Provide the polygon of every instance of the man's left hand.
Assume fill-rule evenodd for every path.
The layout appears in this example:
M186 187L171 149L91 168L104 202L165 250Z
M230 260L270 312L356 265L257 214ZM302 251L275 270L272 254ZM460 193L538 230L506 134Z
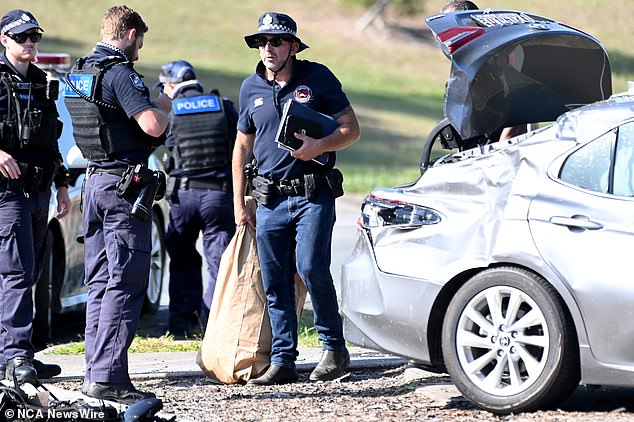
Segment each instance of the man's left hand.
M322 144L320 139L316 139L300 133L294 133L295 137L300 140L303 141L303 145L298 149L291 152L291 156L298 159L305 161L309 161L320 155L324 152L322 148Z
M69 196L68 189L67 187L60 187L56 188L57 194L56 199L57 197L57 213L56 217L60 219L64 217L69 213L71 206L71 200Z

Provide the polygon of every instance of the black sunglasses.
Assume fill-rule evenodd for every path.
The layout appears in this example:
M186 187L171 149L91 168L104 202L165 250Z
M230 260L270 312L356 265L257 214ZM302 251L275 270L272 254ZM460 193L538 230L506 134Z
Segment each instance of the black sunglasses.
M279 47L283 41L292 42L296 41L291 37L275 37L269 38L263 37L259 37L254 40L254 46L259 47L265 47L268 42L274 47Z
M16 43L21 44L26 42L27 38L31 40L33 43L37 43L41 40L42 36L42 33L38 32L35 32L31 33L22 33L16 34L10 33L6 34L9 38L13 39Z

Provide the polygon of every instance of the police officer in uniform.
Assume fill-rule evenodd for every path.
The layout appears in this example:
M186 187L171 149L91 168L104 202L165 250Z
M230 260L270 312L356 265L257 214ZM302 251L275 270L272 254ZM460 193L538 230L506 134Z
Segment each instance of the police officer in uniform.
M360 136L359 123L340 82L327 67L318 63L297 59L295 54L309 47L297 37L297 24L288 15L270 12L259 17L257 32L244 37L249 48L257 48L261 59L254 74L244 80L240 92L240 110L236 143L233 156L234 206L236 223L255 226L245 207L243 195L246 182L243 167L255 157L258 170L257 184L253 186L258 198L256 239L264 287L266 292L273 337L270 368L260 377L249 381L253 386L289 383L297 380L295 362L297 355L297 319L295 314L294 277L296 269L306 284L314 309L314 324L324 349L321 359L309 378L316 381L332 380L343 376L349 363L335 291L330 270L332 230L335 222L335 197L342 195L341 173L333 169L336 151L354 143ZM317 139L295 132L295 137L302 141L302 146L293 152L278 148L275 141L282 114L281 108L290 98L316 111L330 115L337 121L337 127L330 135ZM325 153L329 158L323 166L312 160Z
M165 237L165 245L170 256L169 311L169 332L178 337L189 337L204 327L212 301L221 256L235 231L231 187L231 153L236 134L237 113L231 101L220 97L217 91L206 94L196 77L193 67L186 61L179 60L165 64L159 76L164 92L173 99L166 145L171 151L167 196L171 203L169 227ZM205 257L208 267L209 279L203 299L203 286L201 274L202 258L196 250L196 241L201 230Z
M47 81L46 73L31 63L37 53L37 46L43 31L32 14L22 10L12 10L3 16L0 25L0 40L6 51L0 60L0 324L0 376L17 382L36 382L37 378L47 378L60 374L60 367L33 360L34 349L31 340L33 315L32 286L42 271L44 259L44 246L47 230L51 183L53 179L57 190L58 218L65 216L71 205L66 182L67 170L63 167L57 141L62 129L54 102L57 96L57 81Z
M154 397L154 393L138 391L131 383L128 372L127 352L135 334L148 282L151 244L151 216L140 214L133 215L133 205L143 189L151 184L145 182L145 166L153 148L160 143L167 124L172 102L167 95L160 94L157 99L151 100L149 90L133 67L148 28L137 12L125 6L114 6L107 11L102 20L100 40L91 55L79 59L69 75L65 93L65 100L72 119L76 143L89 162L85 187L84 207L85 281L88 287L85 339L86 372L82 392L87 396L129 404L145 398ZM135 188L117 191L117 184L123 180L139 182Z

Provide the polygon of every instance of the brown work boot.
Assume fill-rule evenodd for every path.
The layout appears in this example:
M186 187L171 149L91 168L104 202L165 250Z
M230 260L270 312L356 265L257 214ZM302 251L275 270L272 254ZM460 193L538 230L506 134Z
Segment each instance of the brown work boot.
M332 351L330 350L324 350L321 358L315 369L311 372L309 379L312 381L331 381L342 377L347 374L346 370L350 363L350 359L348 350L344 348L345 349Z

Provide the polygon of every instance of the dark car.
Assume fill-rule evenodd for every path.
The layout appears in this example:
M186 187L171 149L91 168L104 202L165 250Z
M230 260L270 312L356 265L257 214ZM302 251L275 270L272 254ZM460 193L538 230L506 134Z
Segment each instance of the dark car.
M634 95L613 95L608 54L596 38L562 23L523 12L486 10L433 15L426 20L442 49L453 63L445 97L445 118L429 135L423 149L420 180L406 186L376 189L364 200L355 250L342 268L342 307L346 339L351 343L411 358L432 370L448 372L461 393L481 407L497 413L519 412L556 405L580 384L634 386L633 328L629 317L634 305L634 289L629 281L629 255L634 243ZM501 142L494 135L503 127L538 123L542 127Z
M59 143L63 159L70 172L69 194L72 201L72 207L68 215L60 220L56 218L55 194L50 205L46 252L47 261L41 278L37 281L34 291L34 308L33 339L36 344L45 344L51 337L52 329L56 316L67 312L84 309L87 299L87 289L84 283L84 247L80 240L83 233L83 219L81 211L82 187L87 163L75 143L73 137L72 122L63 100L64 82L63 76L69 68L70 56L66 54L38 54L37 65L48 72L50 78L58 80L60 84L60 94L56 103L63 125L63 130ZM152 245L150 274L146 298L143 309L143 313L154 313L158 310L161 293L166 255L163 240L168 221L168 203L164 199L154 203L152 211ZM156 152L150 157L149 164L155 170L163 168Z

